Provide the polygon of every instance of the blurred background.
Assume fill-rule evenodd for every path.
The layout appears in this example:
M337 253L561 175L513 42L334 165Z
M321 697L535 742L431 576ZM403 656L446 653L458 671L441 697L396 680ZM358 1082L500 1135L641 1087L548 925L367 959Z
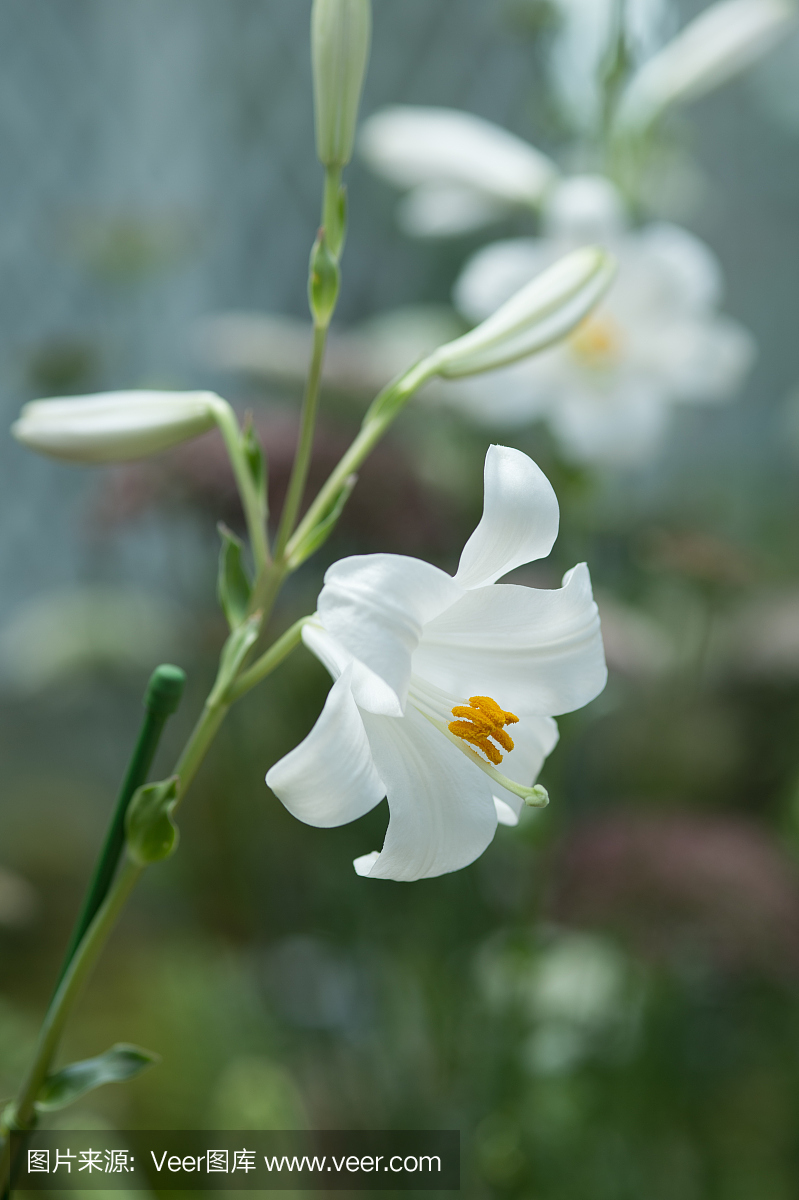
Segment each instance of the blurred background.
M553 804L499 833L482 859L458 874L408 885L358 879L350 861L382 843L386 805L355 825L321 832L295 822L264 786L265 770L312 727L330 681L304 650L233 711L181 812L181 852L148 873L69 1027L64 1062L131 1040L161 1054L164 1063L131 1084L96 1091L61 1122L148 1128L461 1128L465 1194L541 1200L788 1200L795 1197L799 1154L799 290L799 40L793 33L751 70L670 121L656 195L637 218L677 221L713 249L726 279L723 310L752 333L758 358L724 405L677 408L654 456L622 469L571 460L540 422L503 432L465 421L454 406L419 401L370 460L333 539L290 583L276 615L277 631L313 608L325 565L344 554L384 550L417 555L451 569L482 508L482 462L489 439L521 446L549 473L561 501L561 534L551 559L515 580L552 587L575 561L588 560L601 609L611 681L588 709L560 720L561 740L542 774ZM254 418L269 457L272 502L278 504L290 468L299 392L291 373L218 351L207 318L253 311L304 319L307 258L318 220L321 174L314 153L306 0L37 0L0 0L0 399L6 428L29 398L128 387L213 387ZM0 1097L11 1096L28 1057L139 721L142 689L158 661L176 661L190 676L186 696L166 735L155 770L167 771L202 703L226 629L214 600L218 521L242 523L221 445L210 435L146 463L88 471L37 458L4 435L0 452ZM363 114L392 103L444 105L487 117L553 155L565 169L587 169L551 74L563 11L543 0L374 0L374 43ZM521 212L461 237L413 240L396 223L397 192L357 159L348 170L350 225L337 330L342 369L327 389L313 474L319 482L344 449L368 401L352 330L393 309L425 303L430 318L458 327L449 294L468 256L493 239L535 234L536 217ZM658 5L663 38L704 6Z

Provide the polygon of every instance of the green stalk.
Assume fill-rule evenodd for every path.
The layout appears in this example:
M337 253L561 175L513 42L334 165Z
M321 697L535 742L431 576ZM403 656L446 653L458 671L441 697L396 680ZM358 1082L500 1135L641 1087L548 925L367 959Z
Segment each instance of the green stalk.
M360 431L321 489L286 546L285 558L289 560L297 548L329 511L347 480L360 466L385 433L412 394L435 372L427 358L412 368L399 379L388 385L376 398L367 412Z
M306 616L296 622L254 663L240 675L228 691L229 702L233 703L274 670L283 660L301 641L302 628L311 618Z
M48 1009L39 1037L33 1062L22 1084L13 1111L13 1128L28 1129L36 1122L35 1101L48 1074L67 1019L84 983L114 927L123 907L144 869L126 858L114 881L76 948ZM227 693L221 702L206 705L179 759L174 772L179 778L179 800L183 798L233 701L267 676L299 642L304 618L284 634L238 683L234 694ZM9 1135L0 1146L0 1196L6 1200L10 1192L11 1151Z
M14 1127L25 1130L32 1127L36 1116L35 1101L47 1077L67 1019L73 1005L110 934L126 901L142 872L142 868L126 860L100 908L88 928L51 1002L41 1029L33 1062L23 1082L14 1109ZM11 1149L8 1135L0 1152L0 1176L4 1197L10 1191Z
M282 561L285 548L296 522L305 489L312 453L323 363L328 331L328 325L314 325L312 354L303 401L299 438L287 493L274 546L275 561Z
M136 789L145 782L167 719L178 707L185 683L185 675L179 668L162 664L153 672L144 697L145 715L137 742L121 785L113 815L79 914L75 924L56 985L56 991L63 979L77 948L105 898L117 868L123 850L125 837L125 818L130 801Z

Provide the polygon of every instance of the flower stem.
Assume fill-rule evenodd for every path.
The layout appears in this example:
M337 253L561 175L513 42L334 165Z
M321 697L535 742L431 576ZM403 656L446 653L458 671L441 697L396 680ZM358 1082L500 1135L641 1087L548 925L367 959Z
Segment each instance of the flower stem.
M39 1037L33 1062L21 1087L15 1104L11 1123L14 1128L30 1129L36 1121L35 1101L47 1076L69 1014L88 975L111 933L125 903L144 869L126 858L105 898L78 944L48 1009ZM234 692L225 694L224 701L210 704L206 701L203 711L173 771L179 778L178 802L183 798L232 703L271 672L300 641L301 629L307 617L295 623L238 681ZM10 1136L6 1135L0 1147L0 1198L7 1200L12 1170Z
M305 616L296 622L263 654L245 671L239 676L229 690L227 695L231 704L238 699L274 670L283 660L301 641L302 628L312 618Z
M314 325L311 361L304 395L298 443L286 497L282 512L274 549L275 559L281 562L285 548L296 522L305 489L312 453L323 362L327 338L328 326Z
M126 859L116 879L81 941L48 1009L39 1037L33 1062L23 1083L14 1107L13 1120L14 1127L25 1130L32 1127L36 1118L35 1102L47 1076L58 1046L66 1021L79 993L107 940L129 895L141 875L143 868ZM9 1187L11 1161L10 1136L7 1136L0 1152L0 1188L5 1196Z
M410 397L433 373L427 360L423 360L398 379L387 386L376 398L367 412L360 431L321 489L288 543L285 552L286 559L290 559L299 544L310 534L332 506L338 494L348 479L360 466L384 434Z
M166 722L178 707L185 682L185 674L176 667L162 665L153 672L144 698L145 716L125 776L122 782L113 814L79 914L75 924L56 985L57 990L67 971L74 954L107 894L117 868L124 847L125 835L125 818L130 801L137 788L145 782Z

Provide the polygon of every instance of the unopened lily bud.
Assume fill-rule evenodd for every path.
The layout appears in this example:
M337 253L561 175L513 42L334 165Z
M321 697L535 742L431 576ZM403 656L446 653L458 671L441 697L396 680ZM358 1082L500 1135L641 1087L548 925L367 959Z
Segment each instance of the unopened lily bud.
M723 83L752 64L775 44L796 19L796 10L788 0L723 0L703 12L638 70L623 93L616 118L620 130L644 128L668 106L693 100Z
M311 312L316 326L327 326L335 309L340 285L340 270L337 262L330 250L323 228L319 233L312 249L310 258L308 292Z
M144 457L167 449L212 428L219 413L229 411L226 402L212 392L178 392L141 390L101 393L92 395L40 400L26 404L11 431L16 439L30 448L56 458L83 463L108 463Z
M325 167L342 167L351 160L361 92L370 50L371 32L371 0L314 0L311 21L311 41L314 90L317 155Z
M615 274L615 260L600 247L584 247L565 256L521 289L485 321L467 334L439 348L427 361L430 373L453 379L502 367L543 349L567 336L602 298Z

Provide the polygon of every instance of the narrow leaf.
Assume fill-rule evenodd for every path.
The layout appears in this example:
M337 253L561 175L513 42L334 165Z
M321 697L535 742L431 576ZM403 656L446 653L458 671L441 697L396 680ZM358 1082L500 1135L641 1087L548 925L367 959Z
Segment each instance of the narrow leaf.
M248 412L241 435L242 447L246 461L258 495L264 519L268 516L267 485L267 469L264 451L253 425L252 416Z
M217 526L222 542L220 551L217 586L218 599L231 629L235 629L246 617L251 595L251 584L244 566L243 557L243 543L221 522Z
M160 1061L157 1055L133 1045L125 1044L116 1044L103 1054L93 1058L74 1063L47 1077L36 1100L36 1109L40 1112L48 1112L63 1108L72 1103L88 1092L108 1083L129 1080Z

